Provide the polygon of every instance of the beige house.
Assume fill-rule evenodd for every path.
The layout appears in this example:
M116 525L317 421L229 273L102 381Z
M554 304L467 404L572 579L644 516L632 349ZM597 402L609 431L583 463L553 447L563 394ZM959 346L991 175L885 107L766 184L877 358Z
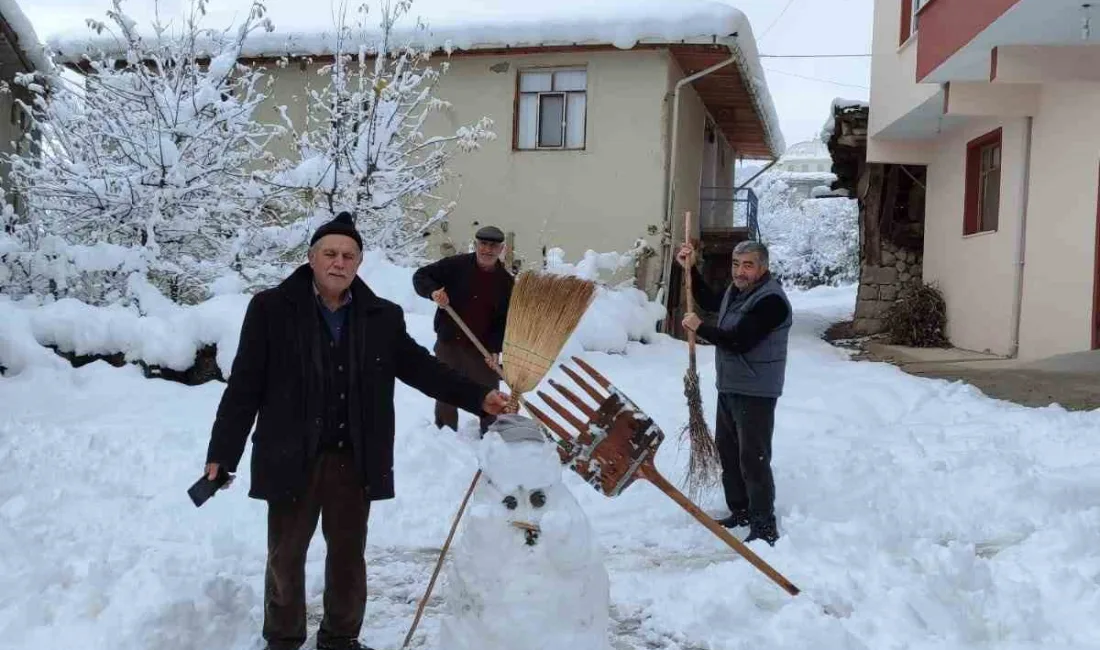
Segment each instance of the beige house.
M925 168L927 178L923 252L923 280L939 286L948 302L948 338L960 348L1028 359L1100 348L1100 247L1098 243L1098 184L1100 180L1100 11L1100 6L1072 0L876 0L867 162L899 164Z
M39 42L29 22L16 3L10 1L0 6L0 82L8 86L9 92L0 93L0 155L14 153L27 145L22 138L29 127L29 118L18 101L29 101L30 95L25 88L15 83L16 77L42 68L46 65ZM20 207L18 197L10 194L8 182L8 166L0 161L0 185L3 189L5 200L11 203L18 211Z
M476 152L455 154L450 167L455 179L438 192L443 201L458 202L444 228L432 235L432 251L439 256L467 250L478 227L494 224L506 231L515 268L539 268L550 248L562 248L567 260L578 261L587 250L627 252L641 238L654 253L627 271L650 296L678 306L680 279L672 248L683 240L683 215L694 213L694 231L707 247L707 271L718 282L728 273L728 255L735 242L754 236L755 216L749 220L751 190L734 188L734 168L737 158L775 160L785 148L748 22L740 12L727 5L669 0L663 8L654 3L622 13L616 34L636 33L634 43L610 42L606 23L564 13L554 18L558 33L570 35L568 44L553 38L528 39L522 26L501 27L495 20L463 24L463 31L487 35L477 42L455 48L446 59L450 67L437 86L437 95L454 106L435 121L426 135L443 135L486 116L493 120L496 137ZM307 81L317 84L316 68L329 60L321 54L310 65L268 66L276 79L268 110L305 111L301 103ZM653 24L665 14L676 17L661 36L652 36L640 26ZM251 48L258 58L280 54ZM308 42L318 37L304 32L302 39Z
M750 25L742 12L727 4L702 0L602 0L598 3L555 3L529 6L500 1L456 13L448 0L417 0L405 22L420 18L429 28L405 33L415 45L433 52L432 66L447 60L449 68L436 87L436 95L451 104L427 129L426 136L453 134L456 128L490 117L496 137L471 153L456 152L449 167L454 179L435 192L442 204L456 202L444 228L432 235L432 249L437 255L466 251L478 227L492 223L507 232L516 266L539 268L550 248L562 248L567 261L577 261L589 250L626 252L642 239L652 252L631 271L650 296L678 305L680 280L673 250L684 238L683 217L688 210L695 215L693 232L707 247L707 269L717 280L728 272L728 254L734 242L755 236L755 198L750 190L734 188L734 170L737 159L775 160L785 149ZM317 70L331 61L335 40L329 3L307 12L294 0L271 0L267 4L276 31L256 34L245 47L244 60L263 64L274 81L259 119L278 121L283 110L300 119L311 87L323 82ZM50 39L51 47L70 59L89 44L74 32ZM246 0L228 0L218 5L227 20ZM286 56L290 65L271 65Z

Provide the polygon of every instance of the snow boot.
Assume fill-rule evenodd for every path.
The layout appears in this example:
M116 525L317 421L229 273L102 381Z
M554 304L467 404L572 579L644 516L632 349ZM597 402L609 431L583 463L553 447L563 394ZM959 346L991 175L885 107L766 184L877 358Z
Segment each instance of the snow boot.
M743 542L747 543L758 539L762 539L772 547L779 538L776 523L774 516L766 517L753 517L750 523L750 533Z
M730 515L716 522L726 528L731 528L749 526L750 524L750 517L747 509L734 509Z
M338 639L340 640L317 641L316 650L373 650L375 649L363 645L356 639Z

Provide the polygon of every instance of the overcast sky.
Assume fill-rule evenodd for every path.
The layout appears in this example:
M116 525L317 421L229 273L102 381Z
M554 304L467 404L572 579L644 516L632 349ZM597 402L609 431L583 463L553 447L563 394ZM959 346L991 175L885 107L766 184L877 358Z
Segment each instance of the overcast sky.
M870 53L873 0L722 0L747 14L757 39L760 52L766 55L866 54ZM870 57L858 58L763 59L768 85L774 100L786 142L790 145L816 136L829 115L832 100L837 97L867 100L869 91ZM104 19L110 0L17 0L41 38L45 39L63 23L72 24L73 12L82 13L81 17ZM128 0L125 6L153 0ZM464 0L453 0L458 5Z

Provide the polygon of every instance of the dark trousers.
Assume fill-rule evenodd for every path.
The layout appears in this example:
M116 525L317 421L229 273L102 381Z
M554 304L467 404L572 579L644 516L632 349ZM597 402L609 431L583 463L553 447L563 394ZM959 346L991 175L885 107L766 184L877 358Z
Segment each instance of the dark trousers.
M719 394L715 439L722 468L722 479L727 505L731 511L748 510L751 517L774 518L775 487L771 468L772 442L776 398L757 397L733 394Z
M499 384L499 375L488 366L482 354L472 345L463 341L437 341L434 348L435 356L450 367L476 382L491 388L497 388ZM435 407L435 423L437 427L447 426L454 430L458 428L458 410L455 406L437 401ZM497 417L490 415L480 417L480 430L483 435Z
M324 600L324 613L317 640L357 639L363 622L367 594L365 552L369 502L366 498L351 454L346 452L325 452L318 457L312 469L306 494L297 500L269 503L268 526L268 558L265 582L265 609L263 636L272 648L298 648L306 641L305 566L308 547L320 517L326 547Z

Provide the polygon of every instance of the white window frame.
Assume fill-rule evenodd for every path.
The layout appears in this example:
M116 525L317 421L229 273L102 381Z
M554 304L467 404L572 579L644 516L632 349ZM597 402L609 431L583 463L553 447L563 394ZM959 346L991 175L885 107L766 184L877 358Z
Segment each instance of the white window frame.
M911 37L918 32L918 25L919 13L921 10L930 0L911 0L910 7L911 15L909 35L907 36Z
M515 123L513 142L513 149L517 151L584 151L587 145L588 71L586 66L557 66L553 67L534 67L518 69L516 78ZM544 97L561 97L562 103L561 146L542 146L539 142L542 132L541 118L542 114L541 106ZM571 96L583 96L584 100L583 112L580 117L583 122L580 133L581 139L581 146L569 146L569 110ZM525 96L535 96L534 146L524 146L521 133L525 127L521 115L521 103ZM555 89L556 74L565 72L585 72L584 90L563 90ZM551 89L543 91L523 91L523 75L528 74L548 74L552 74Z

